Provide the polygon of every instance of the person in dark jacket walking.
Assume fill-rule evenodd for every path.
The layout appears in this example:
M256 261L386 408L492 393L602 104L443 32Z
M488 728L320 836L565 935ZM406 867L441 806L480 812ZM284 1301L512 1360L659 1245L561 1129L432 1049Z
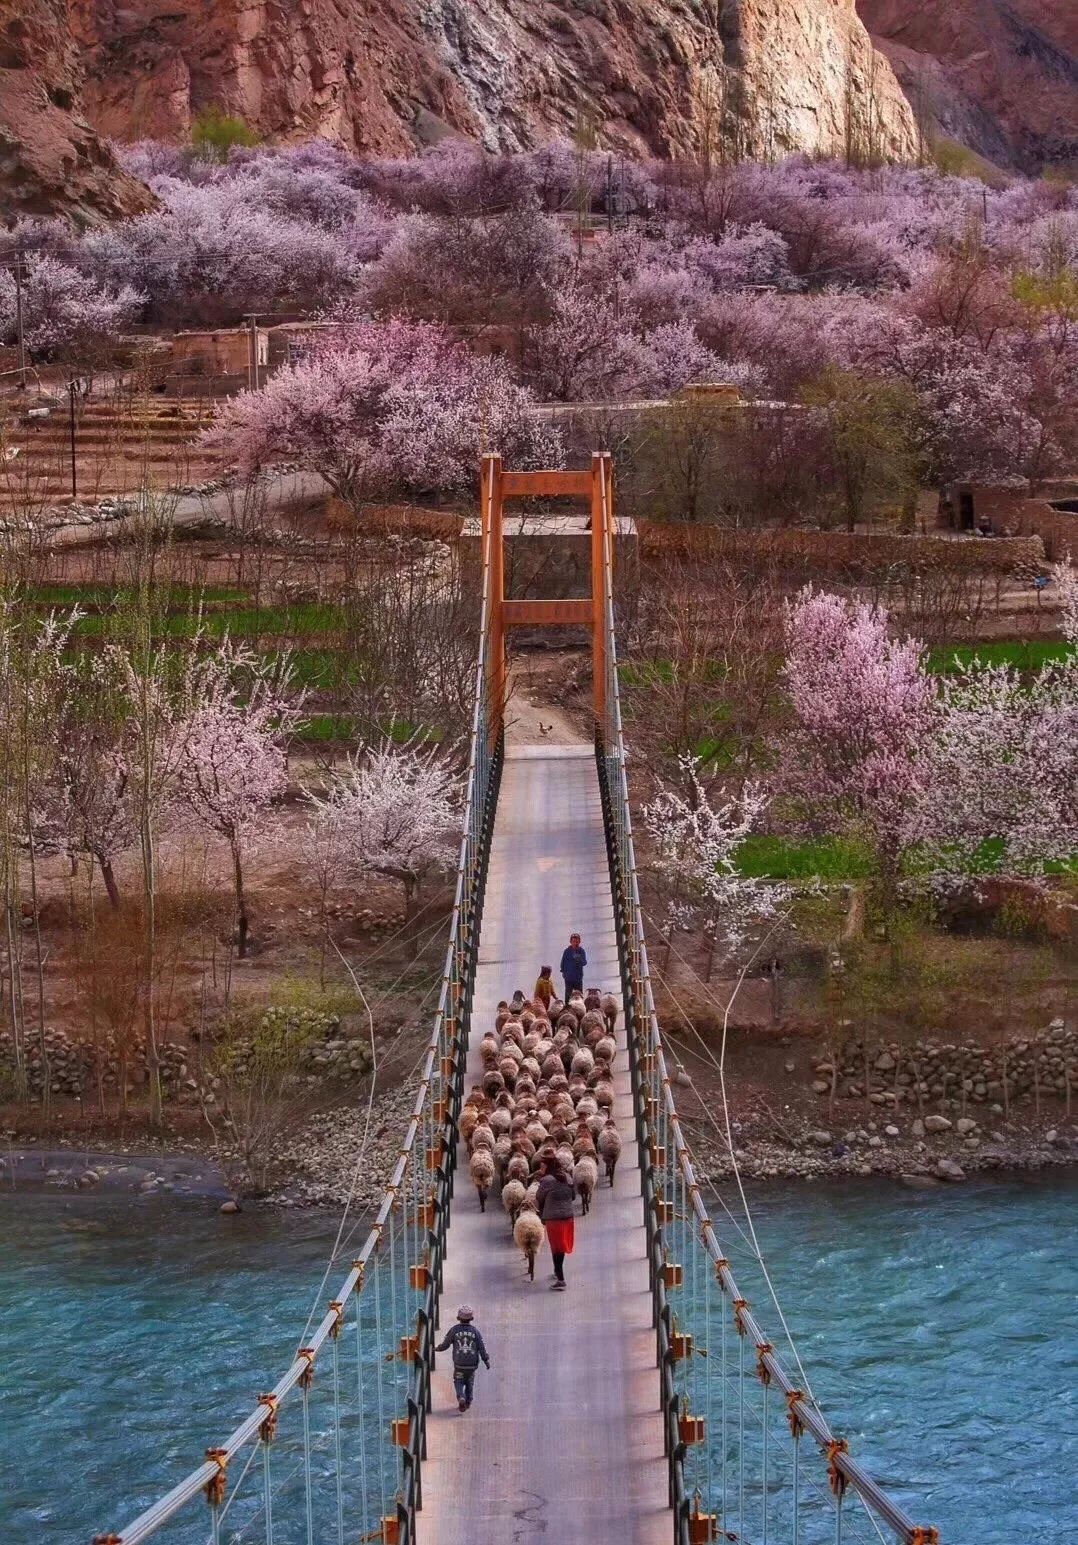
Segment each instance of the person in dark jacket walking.
M452 1347L455 1392L458 1398L458 1409L462 1414L472 1405L475 1374L481 1359L489 1372L491 1365L482 1335L473 1322L474 1318L473 1310L467 1305L461 1305L457 1312L457 1323L452 1326L436 1349L440 1352Z
M567 1001L573 989L583 992L584 969L587 964L587 957L581 943L581 936L574 932L570 937L570 941L561 958L560 970L564 980L565 991L564 996Z
M552 1158L543 1167L544 1171L537 1193L537 1205L539 1216L545 1225L553 1261L555 1281L551 1284L552 1290L564 1291L567 1286L564 1275L564 1258L574 1251L574 1206L576 1187L560 1163Z

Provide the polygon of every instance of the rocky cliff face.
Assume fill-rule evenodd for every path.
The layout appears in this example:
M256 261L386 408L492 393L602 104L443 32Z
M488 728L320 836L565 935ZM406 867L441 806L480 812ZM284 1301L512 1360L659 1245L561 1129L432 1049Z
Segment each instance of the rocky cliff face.
M1073 0L856 0L861 17L889 59L915 108L933 129L975 149L998 164L1032 171L1051 163L1072 163L1078 156L1078 4Z
M666 155L692 151L721 125L749 152L841 151L851 133L869 135L882 154L910 155L915 141L913 117L886 60L874 50L851 0L289 0L89 0L69 0L87 68L86 107L97 128L114 137L184 136L196 111L213 103L241 115L266 137L289 139L321 135L365 151L400 152L454 130L495 148L516 149L571 132L581 111L601 124L604 143Z
M23 215L66 213L85 225L150 207L153 201L144 186L120 170L111 151L79 113L81 76L76 49L70 37L65 0L0 0L0 225Z
M691 154L723 138L744 154L849 153L908 158L918 149L917 118L999 163L1027 168L1078 157L1078 9L1073 0L183 0L0 0L0 217L61 209L89 221L145 208L146 190L119 171L103 139L184 138L198 109L214 105L239 114L268 139L288 141L319 135L364 152L403 153L454 131L507 151L571 134L582 113L600 125L602 142L634 153Z

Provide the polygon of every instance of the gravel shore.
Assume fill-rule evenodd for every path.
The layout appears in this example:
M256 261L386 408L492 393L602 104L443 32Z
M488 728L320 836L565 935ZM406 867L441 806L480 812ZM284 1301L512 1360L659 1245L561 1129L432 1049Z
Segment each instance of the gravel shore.
M1023 1169L1035 1170L1078 1162L1078 1123L1038 1129L1012 1126L983 1132L974 1122L928 1117L925 1132L902 1131L892 1123L877 1123L832 1131L817 1129L779 1141L743 1136L736 1121L732 1124L737 1168L742 1177L756 1181L797 1178L808 1180L830 1177L881 1176L926 1189L938 1184L958 1183L974 1172ZM702 1181L718 1184L735 1174L727 1143L710 1122L683 1118L682 1124Z
M732 1124L737 1167L743 1179L755 1181L881 1176L919 1189L960 1182L973 1173L997 1170L1036 1170L1078 1162L1078 1123L982 1129L971 1117L953 1121L930 1115L923 1124L906 1122L903 1129L886 1120L845 1128L790 1131L781 1139L763 1137L735 1118ZM341 1207L349 1200L359 1213L379 1206L418 1090L413 1080L378 1097L373 1105L366 1148L357 1174L367 1111L363 1103L317 1114L281 1148L281 1181L264 1201L284 1208ZM6 1190L44 1192L95 1189L226 1201L232 1196L224 1170L211 1155L191 1144L183 1151L153 1153L25 1145L0 1156L0 1184ZM681 1117L701 1183L716 1185L733 1178L734 1168L721 1128L704 1118Z
M366 1104L348 1106L314 1116L302 1131L285 1144L279 1157L289 1176L268 1199L281 1206L342 1206L352 1193L352 1205L363 1211L378 1207L401 1146L402 1137L415 1103L419 1083L412 1081L377 1098L373 1104L367 1144L357 1176L356 1167L366 1125Z

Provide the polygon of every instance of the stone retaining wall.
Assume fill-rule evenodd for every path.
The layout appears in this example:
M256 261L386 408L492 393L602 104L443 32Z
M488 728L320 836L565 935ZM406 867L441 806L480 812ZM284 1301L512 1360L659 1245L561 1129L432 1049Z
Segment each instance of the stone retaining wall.
M988 1048L976 1043L946 1043L927 1037L906 1048L896 1043L868 1042L867 1100L874 1105L896 1107L902 1104L950 1110L985 1104L1003 1108L1005 1090L1007 1101L1047 1098L1068 1099L1068 1090L1078 1086L1078 1032L1057 1019L1044 1030ZM841 1098L866 1097L865 1040L856 1037L845 1040L837 1060L836 1093ZM825 1098L830 1096L836 1063L829 1055L815 1063L813 1092Z

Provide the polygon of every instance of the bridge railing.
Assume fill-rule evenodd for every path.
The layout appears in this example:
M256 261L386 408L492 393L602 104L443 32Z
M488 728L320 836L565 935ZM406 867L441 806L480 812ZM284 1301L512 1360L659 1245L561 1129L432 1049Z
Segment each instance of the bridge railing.
M637 1138L639 1149L675 1545L721 1540L810 1542L859 1538L915 1545L938 1545L937 1529L917 1524L853 1457L772 1343L738 1284L711 1217L678 1116L651 984L629 799L617 663L613 598L614 537L611 476L608 465L604 493L607 634L605 718L596 728L596 751L617 927ZM803 1439L810 1439L811 1454L802 1459Z
M487 867L504 745L488 695L490 550L483 553L483 594L463 820L450 931L438 1005L421 1067L415 1101L381 1203L349 1270L281 1378L251 1408L230 1434L205 1452L203 1461L118 1531L95 1535L93 1545L136 1545L157 1536L166 1541L305 1541L307 1545L353 1545L360 1540L412 1545L421 1490L439 1302L456 1161L455 1134L463 1095L466 1054Z

